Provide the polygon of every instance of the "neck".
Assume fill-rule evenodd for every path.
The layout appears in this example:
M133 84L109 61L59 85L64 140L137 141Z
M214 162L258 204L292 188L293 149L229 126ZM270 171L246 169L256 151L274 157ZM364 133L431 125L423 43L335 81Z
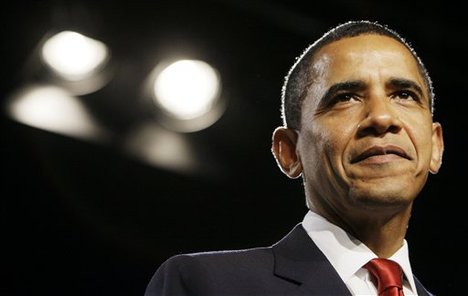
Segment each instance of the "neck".
M354 213L349 212L345 213L339 213L335 211L328 211L323 208L321 209L315 206L314 210L332 223L338 226L362 242L380 258L386 258L390 257L401 248L406 234L412 207L412 203L403 207L391 208L367 209L365 212L361 210Z
M374 252L379 258L386 258L390 257L401 248L406 234L409 221L410 206L403 211L396 214L385 217L387 218L379 217L375 217L368 220L361 219L355 222L353 229L359 230L355 231L356 237Z

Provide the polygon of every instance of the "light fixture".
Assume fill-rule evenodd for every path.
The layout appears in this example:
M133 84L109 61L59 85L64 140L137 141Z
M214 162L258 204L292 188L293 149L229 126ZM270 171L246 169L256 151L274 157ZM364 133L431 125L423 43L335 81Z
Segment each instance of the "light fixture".
M191 132L200 130L208 127L218 120L224 111L226 101L222 94L221 78L219 72L208 63L200 60L183 59L159 64L152 72L147 81L146 90L155 106L162 124L171 129L181 132Z
M28 85L18 90L9 97L6 110L9 116L20 123L36 128L59 134L88 140L101 141L107 139L107 134L94 119L79 99L71 94L66 90L56 86L50 85Z
M102 87L110 78L109 64L110 58L110 50L103 42L74 31L65 30L55 34L44 41L40 49L40 59L50 72L49 78L54 83L64 87L74 94L81 95L96 91Z

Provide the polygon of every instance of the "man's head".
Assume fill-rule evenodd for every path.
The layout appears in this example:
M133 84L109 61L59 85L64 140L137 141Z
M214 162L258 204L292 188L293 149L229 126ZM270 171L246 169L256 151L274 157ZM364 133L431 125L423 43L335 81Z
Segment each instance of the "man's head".
M281 96L282 104L281 109L283 122L284 126L293 129L300 129L300 123L302 103L308 92L309 85L314 78L311 66L314 56L321 48L335 41L342 39L365 34L376 34L390 37L398 41L407 47L414 57L418 65L420 73L423 78L431 103L431 112L433 108L434 96L432 82L425 66L410 44L395 31L383 25L376 22L364 21L350 21L339 25L330 30L315 42L308 47L303 52L297 59L286 76L283 84Z
M425 184L429 172L437 172L441 164L443 148L442 130L440 124L432 122L432 84L423 64L408 44L394 32L381 25L365 21L346 23L329 32L311 46L300 58L289 73L283 89L284 127L277 128L274 133L272 150L282 171L291 178L303 177L308 204L326 216L353 218L373 210L397 211L410 206Z

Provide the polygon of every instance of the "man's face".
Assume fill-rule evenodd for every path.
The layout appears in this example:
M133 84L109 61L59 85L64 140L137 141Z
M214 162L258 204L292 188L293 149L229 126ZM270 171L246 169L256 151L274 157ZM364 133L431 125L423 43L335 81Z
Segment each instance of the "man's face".
M318 52L313 63L313 77L308 94L303 103L301 123L296 150L301 163L306 192L314 204L341 212L385 205L407 205L415 198L422 188L430 171L436 172L440 166L443 147L441 126L432 121L429 99L423 78L419 73L416 61L405 47L391 38L375 35L362 35L331 43Z

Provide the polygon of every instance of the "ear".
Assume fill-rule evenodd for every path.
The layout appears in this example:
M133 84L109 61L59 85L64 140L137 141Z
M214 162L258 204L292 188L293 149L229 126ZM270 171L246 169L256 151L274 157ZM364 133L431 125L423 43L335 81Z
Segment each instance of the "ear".
M302 165L299 156L296 151L298 135L294 130L282 127L279 127L274 130L272 141L272 152L282 172L290 178L294 179L301 176L302 170Z
M444 144L441 124L437 122L434 122L432 128L432 155L430 165L430 171L432 174L436 174L439 170L441 166L442 162L442 158L444 149Z

